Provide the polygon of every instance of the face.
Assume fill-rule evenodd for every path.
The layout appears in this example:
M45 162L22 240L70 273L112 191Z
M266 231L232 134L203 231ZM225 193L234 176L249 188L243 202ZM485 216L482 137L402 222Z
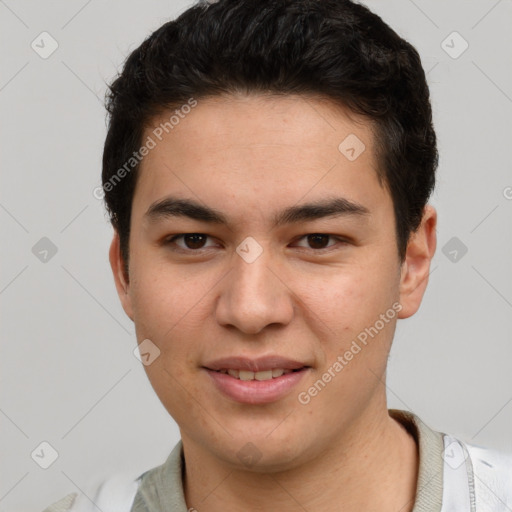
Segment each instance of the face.
M151 384L165 407L179 425L184 443L194 444L225 463L240 467L247 452L255 451L261 470L282 469L308 460L349 436L355 426L385 411L385 368L397 318L412 315L419 306L435 244L435 212L427 209L423 224L410 242L405 263L399 261L392 201L387 189L378 181L372 127L364 121L323 100L299 97L228 96L201 101L159 141L153 131L173 113L155 119L145 133L157 143L143 159L133 201L129 253L129 283L123 277L118 238L114 238L110 256L118 291L125 310L135 324L138 342L146 341L159 356L145 368Z

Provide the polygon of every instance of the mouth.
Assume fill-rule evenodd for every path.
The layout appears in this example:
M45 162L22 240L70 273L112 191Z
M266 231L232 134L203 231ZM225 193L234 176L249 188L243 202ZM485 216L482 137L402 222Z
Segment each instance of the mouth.
M251 359L236 357L222 359L209 363L202 367L213 381L215 390L220 391L223 396L240 403L253 404L265 404L278 401L290 394L312 367L304 363L276 356L271 356L257 359Z
M279 378L290 373L299 372L309 367L305 366L300 368L294 369L275 368L256 372L248 370L234 369L230 368L217 370L210 370L218 373L225 374L242 381L266 381Z

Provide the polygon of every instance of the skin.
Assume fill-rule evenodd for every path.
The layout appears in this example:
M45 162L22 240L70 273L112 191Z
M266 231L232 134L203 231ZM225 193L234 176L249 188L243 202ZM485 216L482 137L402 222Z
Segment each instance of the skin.
M109 254L117 289L125 312L135 323L138 342L148 338L162 351L152 364L145 367L149 380L166 409L179 425L186 462L184 485L187 506L205 512L249 510L299 510L347 511L410 511L413 507L418 471L418 451L414 439L387 412L385 385L386 365L397 319L415 314L423 297L436 244L436 211L427 205L420 228L411 236L403 263L398 257L392 199L377 177L373 135L370 123L318 97L243 95L203 99L143 160L133 202L128 269L124 268L116 233ZM238 355L254 358L275 353L311 366L293 392L274 403L256 405L236 403L219 392L202 366L217 358ZM272 227L274 215L288 206L339 196L365 207L367 215L342 215ZM403 309L305 406L296 397L313 385L362 332L398 301ZM182 217L151 220L144 216L152 204L170 195L192 199L224 213L230 225L217 225ZM367 147L355 161L349 161L337 148L349 134L355 134ZM235 250L248 235L254 238L264 251L253 263L246 263ZM245 466L236 454L250 441L262 456L254 466ZM206 233L203 249L182 239L165 244L172 236L186 233ZM305 235L316 233L332 235L319 250ZM170 117L168 113L155 119L145 134Z

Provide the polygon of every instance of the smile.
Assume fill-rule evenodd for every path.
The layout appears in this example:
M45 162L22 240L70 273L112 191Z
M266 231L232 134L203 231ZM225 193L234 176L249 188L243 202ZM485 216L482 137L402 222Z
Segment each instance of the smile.
M248 370L226 369L218 370L218 373L227 374L236 379L244 381L253 381L251 380L264 381L269 380L281 377L283 375L302 370L298 369L293 370L280 368L275 368L269 370L253 372Z
M254 405L274 403L285 398L298 386L298 384L311 369L308 365L294 369L275 368L257 371L221 368L217 370L203 368L210 378L216 390L224 397L239 403Z

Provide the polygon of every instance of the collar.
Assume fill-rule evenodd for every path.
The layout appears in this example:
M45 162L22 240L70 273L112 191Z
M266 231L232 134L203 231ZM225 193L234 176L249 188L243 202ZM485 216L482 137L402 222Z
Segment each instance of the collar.
M419 448L419 468L417 490L413 512L441 512L443 489L443 434L433 430L421 421L419 417L410 412L391 409L389 415L402 424L407 431L415 438ZM183 482L184 462L182 441L180 440L169 455L165 463L142 474L139 478L140 484L132 506L131 512L162 512L170 510L177 512L189 512L184 497Z

